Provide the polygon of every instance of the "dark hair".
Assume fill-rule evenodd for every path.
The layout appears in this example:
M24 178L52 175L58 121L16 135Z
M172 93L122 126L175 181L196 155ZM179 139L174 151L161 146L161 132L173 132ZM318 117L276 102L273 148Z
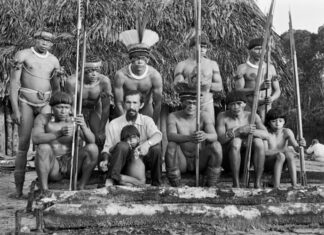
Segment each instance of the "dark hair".
M270 121L280 118L283 118L285 121L286 123L286 116L285 112L282 109L276 108L269 110L266 115L265 118L265 126L269 128L271 127L270 125Z
M126 92L125 90L124 97L123 96L125 102L127 96L139 95L140 97L140 102L141 104L144 103L144 98L141 92L137 90L127 90Z
M52 106L54 106L58 104L67 104L72 105L73 101L73 100L72 96L65 92L59 91L58 91L53 94L52 95L50 99L49 104Z
M86 62L88 63L95 62L99 62L102 60L98 57L100 56L93 55L89 55L86 57Z
M263 42L263 38L261 36L260 38L256 38L249 41L248 50L250 50L257 46L262 46Z
M137 128L133 125L126 125L126 126L122 128L121 132L121 136L120 137L121 141L125 141L129 138L133 136L141 137L140 136L140 134Z
M207 35L203 33L202 35L201 33L201 45L208 46L209 42ZM195 46L196 44L196 36L192 36L194 37L191 37L189 44L189 46L190 48Z
M227 105L233 102L242 101L246 103L246 98L245 94L244 94L241 92L240 92L235 91L228 93L226 97L226 103Z
M312 145L319 143L319 140L317 139L313 139L312 141Z

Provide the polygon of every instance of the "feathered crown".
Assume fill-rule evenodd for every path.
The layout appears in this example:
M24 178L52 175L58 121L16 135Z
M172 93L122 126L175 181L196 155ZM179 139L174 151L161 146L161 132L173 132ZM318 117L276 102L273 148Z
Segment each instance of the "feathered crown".
M146 29L146 25L149 19L148 14L143 14L143 16L142 20L140 20L139 13L138 11L137 22L137 29L127 30L122 32L119 36L119 40L127 47L130 57L134 56L135 54L138 55L143 55L148 56L149 54L150 49L153 45L159 41L159 37L157 33L151 30Z

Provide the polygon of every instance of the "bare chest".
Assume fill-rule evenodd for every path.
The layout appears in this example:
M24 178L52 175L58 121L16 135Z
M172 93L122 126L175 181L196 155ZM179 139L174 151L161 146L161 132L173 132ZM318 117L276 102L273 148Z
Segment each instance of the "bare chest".
M273 134L271 133L270 132L268 141L269 149L284 149L287 145L287 138L284 133L277 134Z
M146 94L150 93L152 86L152 82L149 76L146 77L142 79L134 79L127 77L126 76L124 84L123 86L124 90L137 90L144 94Z

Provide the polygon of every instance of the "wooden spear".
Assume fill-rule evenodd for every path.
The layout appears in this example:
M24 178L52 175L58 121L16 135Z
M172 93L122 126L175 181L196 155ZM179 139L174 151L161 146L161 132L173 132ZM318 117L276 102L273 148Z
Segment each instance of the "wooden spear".
M294 35L292 24L291 13L289 9L289 24L290 44L291 56L293 67L294 84L295 88L295 101L297 112L297 125L298 135L301 140L303 138L302 117L301 109L300 94L299 83L298 72L297 59L295 46ZM302 185L305 186L307 185L307 180L305 168L304 150L304 146L299 146L300 164L301 169L300 176L300 180Z
M271 38L272 40L271 31L270 29L270 34L267 46L267 62L266 75L266 79L268 82L271 78L270 77L269 69L270 67L271 55ZM269 89L270 88L266 87L265 94L265 98L268 98L269 96ZM266 102L265 105L264 118L267 112L268 112L268 108L269 108ZM270 28L271 30L271 25ZM263 119L262 121L264 121Z
M258 104L259 95L262 70L267 43L270 35L270 32L271 28L270 28L273 17L274 1L275 0L272 0L269 12L267 18L266 26L265 31L262 47L261 55L259 63L258 70L255 87L251 115L250 124L254 124L255 122L256 115ZM248 137L247 148L245 153L244 170L243 178L245 187L249 187L249 168L250 164L251 152L253 138L253 134L249 134Z
M87 40L86 25L86 19L89 0L85 0L86 2L79 0L78 3L78 18L77 31L78 35L77 44L77 50L76 73L75 93L74 100L74 119L78 114L82 114L82 99L84 80L84 71L86 56L86 44ZM71 162L70 185L70 190L77 190L78 166L78 158L79 150L78 146L79 140L80 127L74 123L74 128L72 142L72 158ZM83 17L83 41L82 62L81 71L80 90L79 92L80 96L78 100L78 70L79 56L80 38L82 15Z
M196 52L197 72L197 89L196 110L196 131L200 131L200 105L201 87L201 83L200 85L201 79L201 47L200 43L201 37L201 0L194 0L195 2L195 17L196 25L195 23L196 31ZM195 159L196 167L196 185L198 188L199 184L199 159L200 146L199 142L196 146L196 155Z
M78 88L78 84L79 68L78 68L80 57L80 37L82 25L81 23L82 19L81 13L82 11L81 7L82 3L82 0L78 0L78 11L77 32L77 36L76 61L75 80L74 104L73 109L73 119L77 118L76 117L77 111L77 104ZM73 190L73 179L74 163L74 159L76 144L75 146L76 136L76 126L74 121L73 124L73 128L72 147L71 154L72 158L71 163L70 178L69 191Z

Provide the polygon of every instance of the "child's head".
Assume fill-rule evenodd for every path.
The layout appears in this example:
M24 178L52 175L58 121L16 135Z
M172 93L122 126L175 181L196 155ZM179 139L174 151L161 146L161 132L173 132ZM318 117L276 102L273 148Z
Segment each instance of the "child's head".
M275 109L271 109L266 115L265 120L265 125L270 129L274 130L283 128L286 122L286 115L283 110L276 108Z
M138 130L135 126L131 125L128 125L124 127L123 128L121 132L121 136L120 137L121 141L127 142L131 147L132 148L138 147L140 139L140 134Z

